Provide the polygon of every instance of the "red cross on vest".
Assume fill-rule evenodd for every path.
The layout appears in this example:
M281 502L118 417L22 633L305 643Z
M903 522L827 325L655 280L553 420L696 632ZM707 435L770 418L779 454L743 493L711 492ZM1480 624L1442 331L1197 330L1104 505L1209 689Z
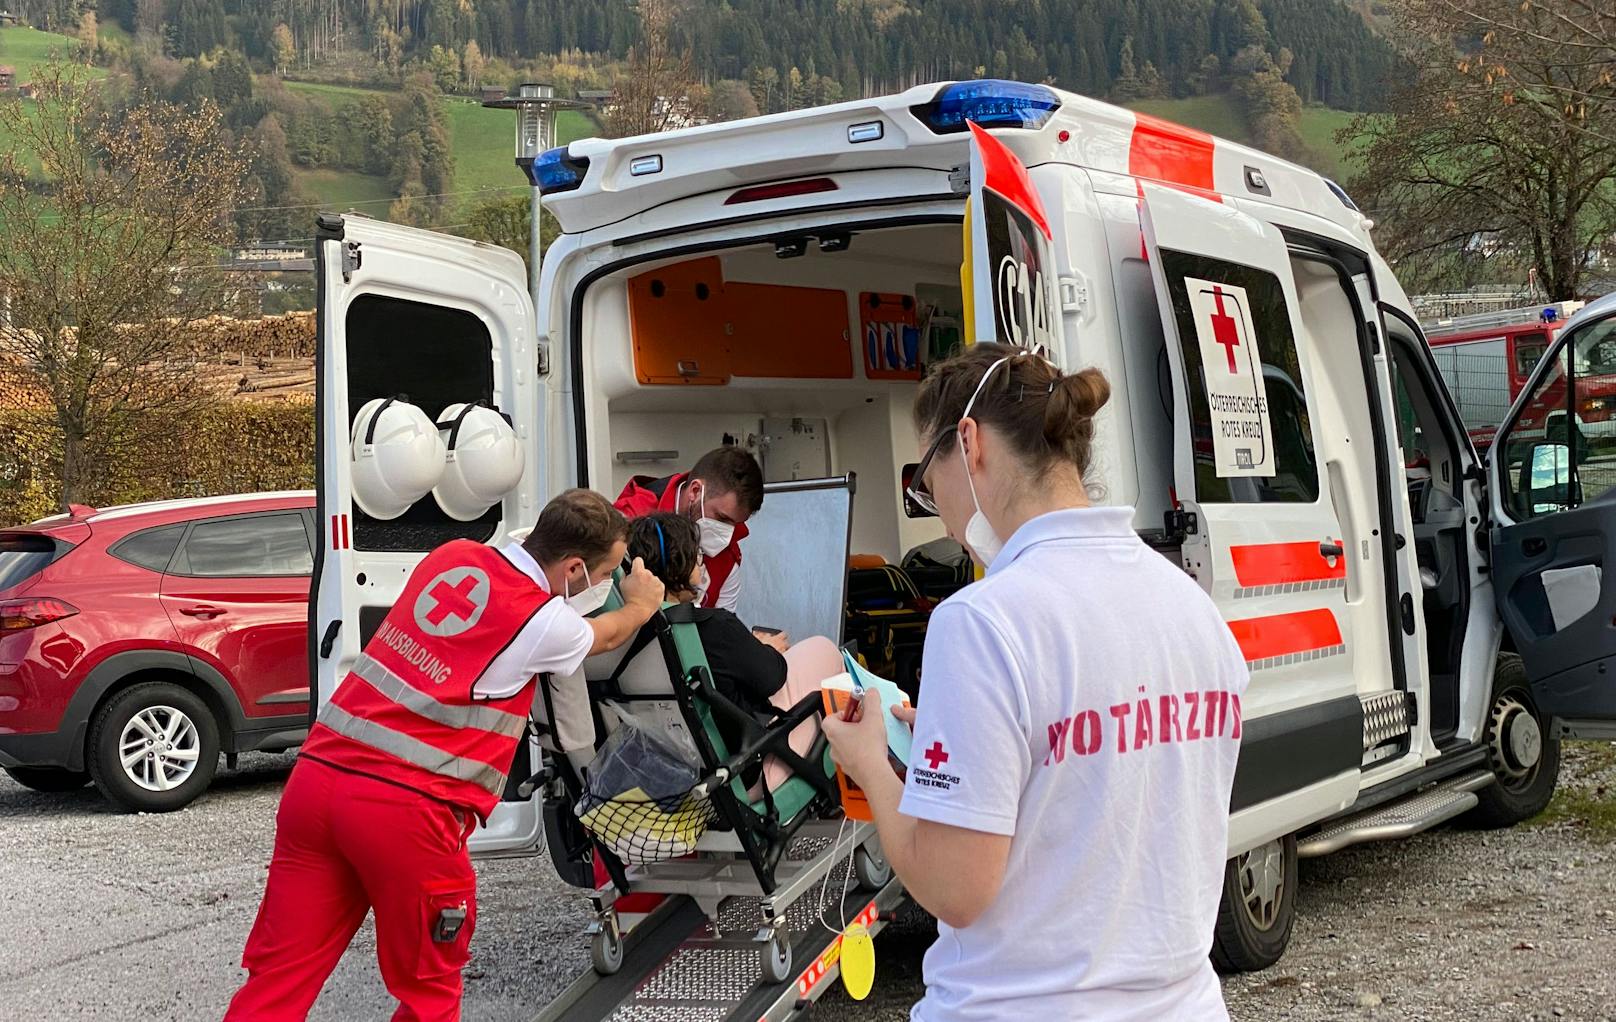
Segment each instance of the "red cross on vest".
M1236 320L1227 314L1224 308L1224 294L1220 287L1214 287L1214 296L1216 304L1216 311L1212 318L1215 342L1225 348L1228 360L1228 371L1232 374L1237 372L1235 349L1241 344Z
M436 602L434 609L427 614L427 621L434 626L441 625L445 619L451 616L461 620L468 620L476 610L476 605L470 598L471 593L478 583L478 578L468 575L452 586L446 581L439 581L429 593L429 598Z
M931 770L935 771L950 758L948 753L944 751L940 741L934 741L933 745L922 754L927 761Z

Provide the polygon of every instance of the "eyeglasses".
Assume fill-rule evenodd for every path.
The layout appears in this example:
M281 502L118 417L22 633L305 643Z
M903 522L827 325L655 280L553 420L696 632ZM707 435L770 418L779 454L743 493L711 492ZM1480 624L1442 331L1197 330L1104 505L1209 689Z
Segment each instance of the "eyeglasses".
M945 442L958 430L958 423L940 429L938 434L916 467L905 491L910 500L928 514L934 516L939 515L936 502L925 481L926 474L932 461Z

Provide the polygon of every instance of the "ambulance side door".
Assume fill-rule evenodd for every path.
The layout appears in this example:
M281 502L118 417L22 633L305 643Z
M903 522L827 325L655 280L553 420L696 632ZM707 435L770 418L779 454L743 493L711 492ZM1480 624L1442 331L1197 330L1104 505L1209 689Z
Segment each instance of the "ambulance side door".
M1498 612L1524 664L1537 710L1564 734L1587 738L1616 739L1616 487L1616 299L1607 299L1572 321L1551 344L1509 412L1488 455L1492 526L1491 561Z
M1347 569L1342 528L1317 440L1321 427L1286 241L1278 230L1216 199L1145 182L1142 186L1141 212L1172 379L1174 415L1174 475L1185 566L1217 602L1246 657L1252 678L1242 706L1246 723L1232 800L1231 853L1279 837L1344 808L1356 798L1363 752L1363 711L1352 667L1353 615L1347 603Z
M356 217L321 216L318 223L317 276L316 442L318 539L310 596L311 713L317 715L394 602L410 572L429 550L458 537L498 545L514 530L532 527L543 499L539 466L545 391L536 378L534 315L522 260L512 252L463 239ZM354 420L369 401L388 398L417 405L435 424L449 405L482 401L507 416L523 448L524 469L518 486L473 521L460 521L447 514L430 491L394 518L371 518L355 500L355 463L374 436ZM537 803L508 797L472 839L474 849L489 851L527 850L543 844ZM511 790L531 773L523 759L537 763L537 748L518 753Z

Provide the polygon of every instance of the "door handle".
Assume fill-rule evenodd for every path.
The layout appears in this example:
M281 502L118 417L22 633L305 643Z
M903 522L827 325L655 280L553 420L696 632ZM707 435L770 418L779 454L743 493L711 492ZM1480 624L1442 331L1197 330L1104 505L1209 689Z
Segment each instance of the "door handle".
M342 623L341 619L336 619L329 623L323 636L319 648L320 659L329 659Z
M179 608L180 613L205 620L224 615L226 611L222 608L209 605L195 605Z
M1522 540L1522 551L1525 556L1534 557L1539 556L1547 551L1547 543L1545 539L1540 537L1531 537Z
M1319 550L1321 557L1328 558L1338 558L1344 556L1344 548L1341 543L1332 540L1320 541Z

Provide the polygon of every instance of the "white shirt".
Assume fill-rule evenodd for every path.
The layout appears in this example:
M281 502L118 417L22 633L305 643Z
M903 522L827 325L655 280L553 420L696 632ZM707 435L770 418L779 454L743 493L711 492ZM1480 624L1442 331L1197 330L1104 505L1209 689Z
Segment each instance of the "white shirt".
M913 754L900 810L911 817L1013 837L1003 887L981 918L961 930L939 922L939 938L924 958L926 996L911 1012L916 1022L1017 1019L1084 1019L1204 1022L1228 1018L1208 957L1226 856L1228 808L1238 747L1239 701L1249 678L1244 658L1214 604L1192 579L1136 537L1129 508L1095 508L1048 513L1019 528L983 578L939 606L928 629Z
M560 598L552 598L539 609L505 650L498 654L473 687L473 696L483 698L501 698L515 694L535 675L545 673L567 676L577 671L593 646L594 632L587 622ZM499 553L549 593L548 582L539 565L519 542L513 541L499 547Z
M745 561L735 564L721 587L715 606L738 614L741 588L741 577ZM707 593L708 577L704 571L701 582L696 591L696 602L699 606Z

